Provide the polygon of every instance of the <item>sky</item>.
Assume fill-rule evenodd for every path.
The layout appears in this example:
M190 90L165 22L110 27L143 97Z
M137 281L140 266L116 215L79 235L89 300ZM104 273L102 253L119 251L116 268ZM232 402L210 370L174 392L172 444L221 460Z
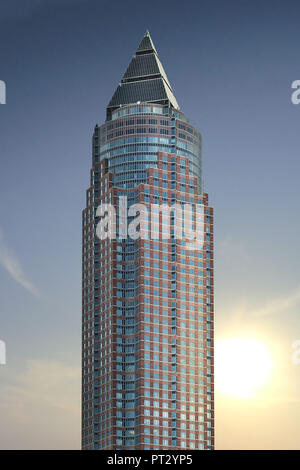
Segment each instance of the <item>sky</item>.
M300 365L293 358L295 341L300 340L300 258L299 179L300 169L299 146L300 107L291 103L291 82L300 79L299 46L300 3L296 1L263 0L191 1L114 2L95 0L0 0L0 79L6 82L7 103L0 106L0 337L6 344L7 364L0 367L0 449L79 449L80 443L81 270L81 211L84 207L91 163L91 139L94 126L105 121L105 109L145 31L149 29L181 109L201 132L203 139L203 166L205 187L215 211L215 325L217 342L234 338L253 338L263 344L273 361L268 381L250 397L236 397L216 388L216 448L221 449L300 449Z

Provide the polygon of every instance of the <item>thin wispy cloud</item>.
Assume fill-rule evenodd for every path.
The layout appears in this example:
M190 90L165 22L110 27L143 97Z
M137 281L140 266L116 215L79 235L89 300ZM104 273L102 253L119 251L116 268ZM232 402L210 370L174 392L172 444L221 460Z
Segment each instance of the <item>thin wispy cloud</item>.
M269 302L262 308L254 312L255 316L264 316L277 314L286 312L296 305L300 302L300 286L296 290L292 292L285 296L279 297Z
M66 363L55 360L41 359L26 360L23 372L11 370L9 365L6 369L5 381L0 388L0 413L1 417L0 436L0 449L45 449L49 450L64 449L80 449L80 365L75 363Z
M249 303L247 298L241 298L239 301L239 305L235 307L235 311L232 315L238 320L248 317L257 317L274 315L278 314L287 313L294 307L300 303L300 285L295 289L285 294L279 295L270 300L266 299L265 304L257 308L249 307ZM242 274L242 269L245 270L245 264L251 260L251 252L244 242L237 242L231 238L227 238L219 242L219 243L216 247L216 251L218 250L219 257L223 257L230 263L231 268L234 263L238 263L240 271ZM231 304L231 310L233 308Z
M3 234L0 231L0 264L9 274L13 279L27 290L27 291L36 296L40 295L38 288L27 278L15 253L5 245Z
M227 238L222 240L216 245L216 249L221 256L227 256L231 258L233 253L240 258L242 258L248 261L251 257L249 253L249 250L243 241L239 240L235 240L229 237Z
M265 304L258 308L249 307L249 303L246 298L240 299L239 303L232 307L230 313L232 321L239 323L244 322L249 318L262 317L276 315L280 315L288 313L296 306L300 303L300 285L298 288L291 292L281 296L275 297L274 299L265 301Z

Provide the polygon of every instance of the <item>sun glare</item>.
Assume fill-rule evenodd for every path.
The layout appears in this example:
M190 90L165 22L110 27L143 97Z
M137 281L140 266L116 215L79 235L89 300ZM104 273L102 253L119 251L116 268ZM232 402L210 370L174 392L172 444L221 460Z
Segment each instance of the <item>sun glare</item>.
M272 360L267 346L258 340L251 338L242 338L235 337L216 341L215 359L216 369L215 367L216 385L217 391L225 395L240 398L249 398L257 396L260 390L269 380L272 367Z

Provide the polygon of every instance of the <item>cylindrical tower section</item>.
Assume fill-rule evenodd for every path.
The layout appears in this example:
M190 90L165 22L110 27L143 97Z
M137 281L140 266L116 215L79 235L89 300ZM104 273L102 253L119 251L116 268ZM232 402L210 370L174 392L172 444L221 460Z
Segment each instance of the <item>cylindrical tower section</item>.
M152 167L157 167L157 156L159 151L187 157L189 161L189 170L192 175L197 177L198 183L198 192L203 193L202 174L201 141L200 132L189 124L188 118L181 112L171 107L146 103L141 103L122 107L112 112L111 119L101 126L97 134L97 141L94 147L94 164L105 158L108 162L108 171L114 174L114 186L126 189L133 188L140 184L146 182L146 169Z

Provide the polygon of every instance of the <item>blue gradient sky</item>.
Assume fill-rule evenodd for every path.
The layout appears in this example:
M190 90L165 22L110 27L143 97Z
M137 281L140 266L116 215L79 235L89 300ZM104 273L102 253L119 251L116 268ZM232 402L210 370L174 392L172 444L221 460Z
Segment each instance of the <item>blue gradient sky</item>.
M7 366L0 368L0 448L78 448L80 432L80 400L81 218L91 163L91 138L94 125L104 121L106 107L145 31L149 29L180 106L202 134L205 188L215 209L216 259L216 337L252 332L269 344L276 360L274 386L266 396L248 403L237 403L221 396L217 399L217 447L222 448L291 448L299 446L300 422L300 366L291 365L291 342L300 338L299 175L300 171L299 142L300 106L291 105L291 82L300 78L299 45L300 4L295 1L186 1L116 2L87 0L0 1L0 79L7 83L7 104L0 106L0 337L7 345Z

